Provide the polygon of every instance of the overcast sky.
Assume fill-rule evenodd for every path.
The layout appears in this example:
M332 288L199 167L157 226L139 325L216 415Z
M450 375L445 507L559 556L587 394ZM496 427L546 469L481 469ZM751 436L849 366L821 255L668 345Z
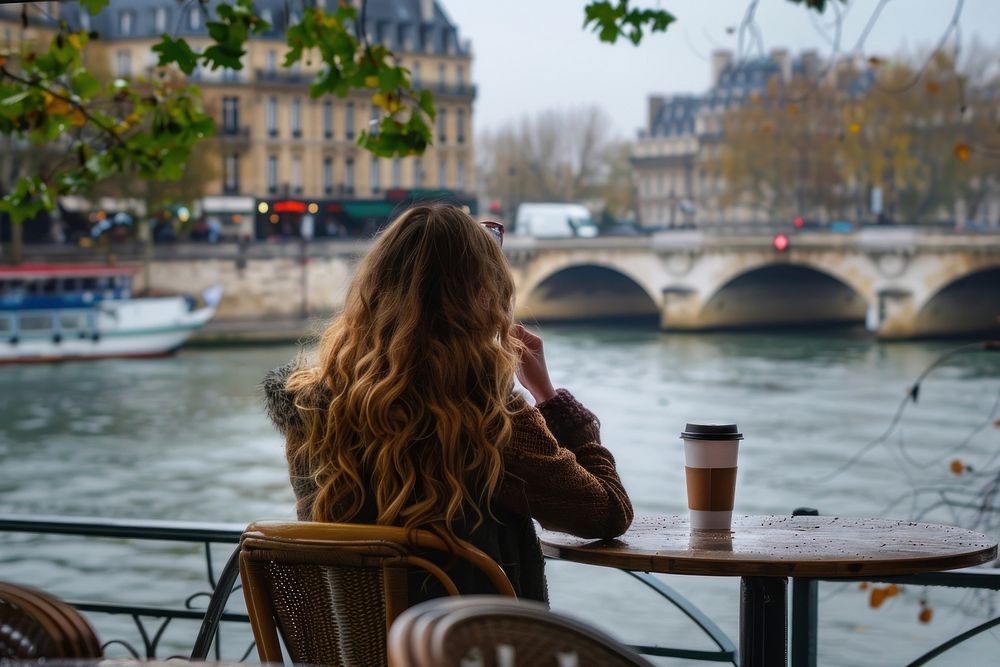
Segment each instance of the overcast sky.
M736 48L739 28L749 0L636 0L637 6L657 6L670 11L679 19L664 33L648 36L638 48L621 41L614 45L601 44L595 35L582 29L584 0L438 0L459 28L461 37L471 40L474 54L473 77L479 88L474 114L477 130L494 127L518 116L549 108L598 104L610 114L620 135L631 138L644 123L648 93L702 92L709 86L710 66L707 59L714 48ZM959 0L889 0L865 42L865 53L891 54L936 44L949 22ZM823 17L785 0L761 0L755 16L766 50L783 46L795 51L811 47L823 54L831 53L832 28L825 37L818 32L835 16L829 7ZM1000 0L965 0L960 21L962 43L967 45L976 37L989 46L1000 47ZM851 0L844 6L841 52L852 51L879 0Z

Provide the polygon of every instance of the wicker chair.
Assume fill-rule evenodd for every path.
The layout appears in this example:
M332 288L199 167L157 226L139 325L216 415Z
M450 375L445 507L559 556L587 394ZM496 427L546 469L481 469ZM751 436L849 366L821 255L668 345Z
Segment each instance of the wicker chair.
M515 600L493 596L470 596L458 599L437 599L416 605L401 615L391 629L389 643L389 662L392 667L537 667L651 667L651 663L627 647L592 626L550 611L543 605L533 601Z
M0 659L21 660L84 658L98 658L103 654L95 632L86 620L76 609L55 597L37 589L6 583L0 583Z
M387 665L386 641L390 624L409 606L408 575L412 570L423 570L439 582L449 595L459 595L453 580L428 557L436 552L468 563L483 573L501 595L514 596L513 588L502 569L482 551L463 541L447 541L430 532L392 527L349 524L300 522L294 523L255 523L248 526L241 539L240 568L244 594L260 660L264 662L283 662L279 633L292 662L357 667Z

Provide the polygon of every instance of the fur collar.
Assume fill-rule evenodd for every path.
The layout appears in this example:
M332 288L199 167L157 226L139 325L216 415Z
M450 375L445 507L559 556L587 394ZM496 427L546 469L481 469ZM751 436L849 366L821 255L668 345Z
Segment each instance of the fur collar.
M297 430L302 424L293 396L286 388L287 381L292 373L298 366L298 361L293 361L267 373L260 384L264 397L264 405L267 416L272 423L282 434L287 435L292 431Z

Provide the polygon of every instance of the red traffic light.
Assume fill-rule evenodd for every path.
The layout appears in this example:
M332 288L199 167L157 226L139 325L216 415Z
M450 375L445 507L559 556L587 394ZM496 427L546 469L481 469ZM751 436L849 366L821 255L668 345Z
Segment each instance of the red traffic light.
M779 233L774 236L772 240L772 244L775 249L780 252L787 250L790 244L789 237L783 233Z
M803 216L799 216L794 219L793 224L796 229L802 229L805 222Z

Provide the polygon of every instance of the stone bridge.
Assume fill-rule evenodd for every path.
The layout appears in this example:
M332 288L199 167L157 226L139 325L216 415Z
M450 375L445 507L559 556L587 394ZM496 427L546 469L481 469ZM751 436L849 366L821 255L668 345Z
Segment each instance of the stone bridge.
M517 316L540 321L609 319L635 316L656 319L664 330L684 331L801 325L865 324L881 338L1000 333L1000 235L947 233L875 227L848 234L803 231L791 235L788 249L776 250L772 231L672 231L649 236L554 240L507 237L504 245L518 284ZM153 289L194 292L214 283L222 284L226 292L218 315L219 319L297 316L304 312L325 316L342 306L346 288L367 242L334 242L254 244L240 250L235 244L181 244L158 246L150 275ZM120 261L136 260L122 252Z
M792 325L864 323L880 337L888 339L997 332L1000 328L1000 235L937 233L901 228L867 228L855 233L801 232L791 235L787 249L776 250L772 232L718 233L679 230L651 236L548 241L511 237L506 249L518 283L518 316L542 321L641 316L657 317L662 329L686 331Z

